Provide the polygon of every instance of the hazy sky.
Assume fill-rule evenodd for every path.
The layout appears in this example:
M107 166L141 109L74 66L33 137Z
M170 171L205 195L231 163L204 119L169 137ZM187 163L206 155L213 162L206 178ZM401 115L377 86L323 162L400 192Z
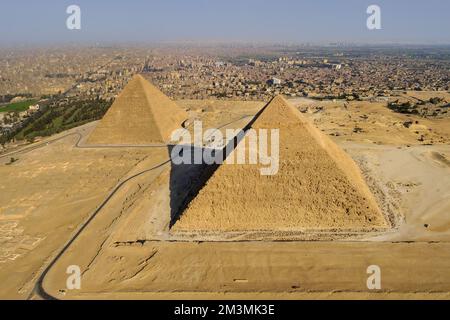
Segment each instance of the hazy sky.
M80 0L76 1L54 0L0 0L0 45L31 45L82 42L116 43L174 41L276 42L315 43L342 42L373 43L388 42L433 44L431 43L450 44L450 0L444 0L246 0ZM368 30L366 26L367 15L366 10L369 4L378 4L381 8L382 30ZM81 9L81 30L67 30L66 25L66 7L71 4L79 5Z

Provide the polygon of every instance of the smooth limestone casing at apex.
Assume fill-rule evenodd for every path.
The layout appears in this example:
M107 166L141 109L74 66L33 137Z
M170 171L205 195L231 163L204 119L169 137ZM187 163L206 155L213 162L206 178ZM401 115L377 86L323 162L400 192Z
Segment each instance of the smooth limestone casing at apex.
M256 117L250 128L257 129L269 129L278 128L280 136L279 167L277 174L264 176L259 173L260 165L244 164L220 165L189 204L173 227L172 232L187 231L253 231L257 230L288 231L311 229L359 229L386 228L388 224L363 178L358 167L348 155L330 139L303 117L301 113L281 96L275 96ZM248 137L244 137L239 144L247 143ZM227 156L235 157L234 151Z

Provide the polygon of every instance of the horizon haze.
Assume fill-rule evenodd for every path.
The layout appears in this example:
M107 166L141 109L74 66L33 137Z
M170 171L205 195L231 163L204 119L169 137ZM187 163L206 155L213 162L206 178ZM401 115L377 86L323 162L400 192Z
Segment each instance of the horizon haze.
M178 42L197 43L288 43L301 44L308 43L317 44L340 43L363 44L450 44L450 34L444 30L450 30L450 22L445 16L450 10L450 2L436 0L422 1L351 0L344 3L340 1L328 0L317 2L309 0L304 1L284 0L273 2L252 0L238 1L217 1L193 0L188 2L177 0L165 1L157 0L145 2L133 0L125 2L91 1L82 0L74 1L59 1L45 0L37 2L20 0L3 2L0 14L0 47L21 45L54 45L75 43L80 44L112 44ZM69 30L66 26L66 21L69 16L65 11L69 5L78 5L81 9L81 30ZM381 10L381 30L369 30L366 25L366 21L369 16L366 11L371 4L377 4Z

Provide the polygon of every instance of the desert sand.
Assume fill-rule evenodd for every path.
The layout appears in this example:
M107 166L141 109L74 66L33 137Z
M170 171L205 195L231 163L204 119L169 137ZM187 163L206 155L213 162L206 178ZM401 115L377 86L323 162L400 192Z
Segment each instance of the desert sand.
M450 184L450 119L429 119L394 113L381 101L367 102L316 101L305 99L294 99L289 102L352 158L362 179L391 227L374 233L362 230L338 238L339 230L315 230L284 242L279 233L271 236L245 231L229 236L219 230L214 235L176 236L170 230L173 193L182 198L185 194L183 187L196 181L196 170L173 172L167 147L133 146L105 146L85 143L98 123L92 123L55 136L0 158L0 215L1 231L0 280L2 284L0 298L43 299L116 298L161 299L212 298L227 299L370 298L379 299L450 298L450 280L448 273L450 266L450 196L448 192ZM226 128L243 128L265 103L207 102L190 100L176 104L189 107L192 118L205 119L206 126ZM378 264L382 271L382 289L373 291L366 288L366 267L372 264ZM82 271L81 290L68 290L66 286L68 265L79 265ZM10 157L19 158L15 163L8 164ZM407 121L412 121L412 126L404 126Z

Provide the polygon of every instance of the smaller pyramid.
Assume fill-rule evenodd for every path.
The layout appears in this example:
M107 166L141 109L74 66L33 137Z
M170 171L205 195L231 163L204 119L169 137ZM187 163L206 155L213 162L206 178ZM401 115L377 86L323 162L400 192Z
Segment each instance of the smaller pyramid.
M183 122L188 118L187 113L168 97L140 75L135 75L124 88L87 140L87 144L114 145L121 145L164 144L168 143L173 130L180 128Z

